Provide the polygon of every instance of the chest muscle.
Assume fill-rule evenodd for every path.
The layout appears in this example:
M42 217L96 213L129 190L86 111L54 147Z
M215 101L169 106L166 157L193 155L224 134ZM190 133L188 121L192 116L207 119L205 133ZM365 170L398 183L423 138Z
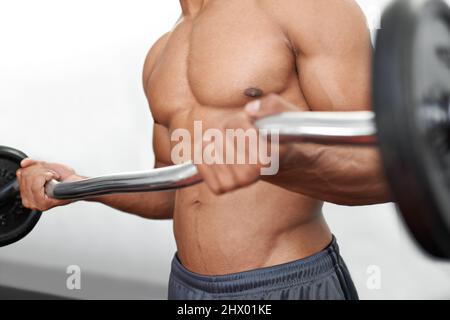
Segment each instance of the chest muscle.
M285 37L279 28L263 13L255 9L251 14L243 14L239 5L227 6L225 1L220 3L225 7L209 7L197 18L180 22L173 31L160 55L147 83L150 104L156 121L169 126L172 118L176 115L189 113L196 108L240 108L252 99L271 93L280 93L285 89L295 70L294 58Z

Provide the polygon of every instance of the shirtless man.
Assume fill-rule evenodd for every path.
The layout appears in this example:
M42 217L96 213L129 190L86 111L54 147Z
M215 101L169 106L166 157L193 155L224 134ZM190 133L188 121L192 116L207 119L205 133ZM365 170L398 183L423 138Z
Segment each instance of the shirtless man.
M169 289L169 299L357 299L357 294L347 269L339 253L337 244L322 215L323 201L346 205L365 205L389 201L389 195L380 171L378 154L372 149L306 144L291 144L282 150L280 171L276 176L262 177L257 173L258 166L242 166L198 165L205 183L173 192L107 196L93 200L123 211L151 219L173 219L178 252L173 261ZM364 15L353 0L180 0L183 15L174 28L158 40L150 50L144 66L144 87L154 119L154 147L157 168L172 165L171 152L171 133L178 128L192 129L195 120L201 120L209 128L252 126L255 119L285 110L310 111L353 111L370 109L371 42ZM18 173L24 206L44 210L69 203L45 197L43 186L49 179L78 180L83 178L65 166L26 159Z

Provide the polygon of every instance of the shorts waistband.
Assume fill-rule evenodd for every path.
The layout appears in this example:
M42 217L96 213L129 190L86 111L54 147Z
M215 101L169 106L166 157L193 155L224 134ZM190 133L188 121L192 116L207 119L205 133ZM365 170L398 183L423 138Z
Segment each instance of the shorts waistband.
M328 275L334 271L340 260L339 247L334 236L331 244L324 250L312 256L292 262L276 266L222 276L207 276L201 275L191 272L184 267L176 255L172 262L172 279L190 288L212 294L231 294L256 289L260 290L266 288L274 289L278 287L289 286L310 282L317 280Z

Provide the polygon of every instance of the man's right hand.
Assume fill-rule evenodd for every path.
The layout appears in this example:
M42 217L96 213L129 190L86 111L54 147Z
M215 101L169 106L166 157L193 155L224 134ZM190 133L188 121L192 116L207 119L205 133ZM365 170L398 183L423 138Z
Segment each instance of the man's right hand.
M74 170L66 166L60 164L48 163L27 158L21 162L21 168L17 172L17 179L19 183L22 202L23 206L33 210L46 211L55 207L66 205L71 203L72 201L52 199L45 194L45 183L54 179L59 181L70 182L82 180L83 178L77 175Z

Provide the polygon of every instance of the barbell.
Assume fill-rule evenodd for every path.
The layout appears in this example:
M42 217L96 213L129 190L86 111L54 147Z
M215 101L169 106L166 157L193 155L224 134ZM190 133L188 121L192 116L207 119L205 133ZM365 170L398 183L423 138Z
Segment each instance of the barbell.
M261 119L255 124L257 128L279 133L281 139L291 142L309 142L325 144L379 145L387 179L400 212L413 236L425 251L438 258L450 259L450 53L450 10L443 0L397 0L389 6L383 15L376 41L373 78L373 112L300 112L286 113ZM143 172L113 174L69 183L50 181L45 188L47 195L56 199L67 200L85 199L110 194L175 190L201 182L201 178L192 162ZM15 174L26 154L9 147L0 147L0 246L6 246L22 239L33 229L41 216L41 212L23 208Z

